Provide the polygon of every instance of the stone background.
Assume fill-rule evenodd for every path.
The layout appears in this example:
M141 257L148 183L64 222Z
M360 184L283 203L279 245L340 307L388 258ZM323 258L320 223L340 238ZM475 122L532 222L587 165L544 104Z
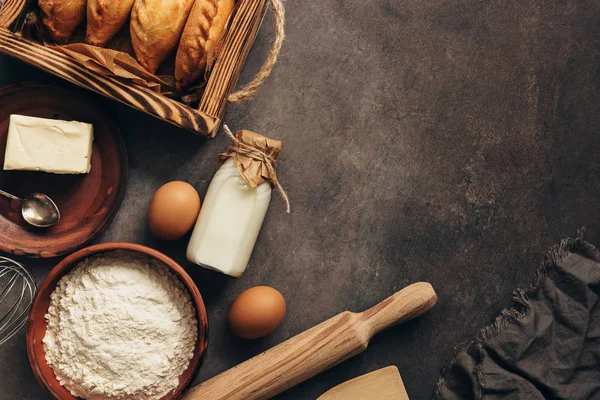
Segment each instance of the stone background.
M187 180L203 195L214 172L216 156L229 144L223 135L210 142L181 131L118 104L102 99L121 127L129 153L130 179L125 199L115 221L97 241L131 241L153 246L180 261L195 279L206 301L210 324L210 347L197 384L344 310L362 311L414 281L430 281L439 295L439 304L426 316L376 336L366 352L277 397L281 399L314 399L331 387L353 377L394 363L399 367L411 399L429 399L441 368L452 358L455 346L470 340L508 304L514 288L528 286L549 246L586 225L588 241L600 245L600 3L594 0L547 1L535 0L480 1L476 0L374 0L370 1L328 0L306 2L286 1L288 35L278 64L255 101L229 107L225 120L233 129L246 128L284 140L279 176L292 201L293 213L286 216L282 199L274 196L247 273L236 281L185 262L186 239L167 245L150 236L144 214L154 191L168 180ZM246 288L261 284L278 288L288 300L288 314L278 332L260 341L245 341L234 338L225 329L225 315L233 299ZM24 330L0 349L0 399L48 399L47 395L34 379L27 360ZM0 84L26 80L52 80L48 75L0 56ZM272 41L272 19L266 19L242 77L246 82L259 67ZM27 262L39 281L58 260Z

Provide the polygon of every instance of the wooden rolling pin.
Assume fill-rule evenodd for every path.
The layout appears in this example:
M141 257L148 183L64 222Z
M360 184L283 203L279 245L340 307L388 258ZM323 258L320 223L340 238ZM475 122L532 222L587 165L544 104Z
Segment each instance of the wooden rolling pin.
M380 331L390 326L407 321L423 314L433 307L437 301L437 295L430 284L421 282L410 285L372 308L361 313L344 312L230 369L192 389L184 396L183 400L247 400L268 399L301 382L365 350L371 338Z

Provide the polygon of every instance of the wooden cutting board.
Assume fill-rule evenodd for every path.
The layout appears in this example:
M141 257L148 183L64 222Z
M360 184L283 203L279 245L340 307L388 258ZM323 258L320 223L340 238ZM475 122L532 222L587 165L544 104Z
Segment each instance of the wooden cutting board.
M397 366L390 366L385 368L366 374L345 382L331 389L319 397L318 400L410 400L406 391L399 372Z

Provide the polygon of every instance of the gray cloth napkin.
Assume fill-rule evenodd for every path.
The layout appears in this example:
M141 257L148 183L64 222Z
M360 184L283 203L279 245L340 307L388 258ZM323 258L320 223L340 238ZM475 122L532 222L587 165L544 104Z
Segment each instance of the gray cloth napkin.
M576 238L564 240L551 250L541 267L537 279L528 290L518 290L515 294L515 305L501 314L493 325L483 330L479 336L459 354L450 367L443 371L433 399L600 399L600 252L590 244L584 241L581 232Z

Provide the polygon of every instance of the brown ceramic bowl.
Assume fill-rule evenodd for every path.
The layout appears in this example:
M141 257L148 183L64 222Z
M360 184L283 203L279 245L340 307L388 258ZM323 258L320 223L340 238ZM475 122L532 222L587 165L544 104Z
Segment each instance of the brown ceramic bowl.
M60 279L86 258L99 253L118 250L124 250L148 255L160 261L172 271L181 281L189 292L197 312L198 328L197 340L194 351L194 355L186 371L182 374L177 389L160 400L172 400L180 398L183 392L187 388L199 371L208 343L208 322L205 307L200 293L194 282L181 266L167 256L155 250L142 245L130 243L106 243L88 247L80 250L67 257L54 268L50 272L40 285L29 315L27 331L27 348L29 360L36 378L57 400L77 400L68 390L59 384L51 368L47 365L42 340L45 336L47 324L45 318L49 305L51 295Z
M30 227L21 217L21 202L0 197L0 250L19 256L35 258L50 258L70 253L80 248L104 230L118 211L125 192L128 170L126 149L118 127L108 111L94 100L78 91L57 86L35 83L23 83L0 88L0 188L22 198L39 191L51 197L58 207L61 215L60 221L51 227L42 229ZM52 119L73 120L91 123L94 127L94 139L92 148L91 169L88 174L52 174L35 171L2 171L11 113Z

